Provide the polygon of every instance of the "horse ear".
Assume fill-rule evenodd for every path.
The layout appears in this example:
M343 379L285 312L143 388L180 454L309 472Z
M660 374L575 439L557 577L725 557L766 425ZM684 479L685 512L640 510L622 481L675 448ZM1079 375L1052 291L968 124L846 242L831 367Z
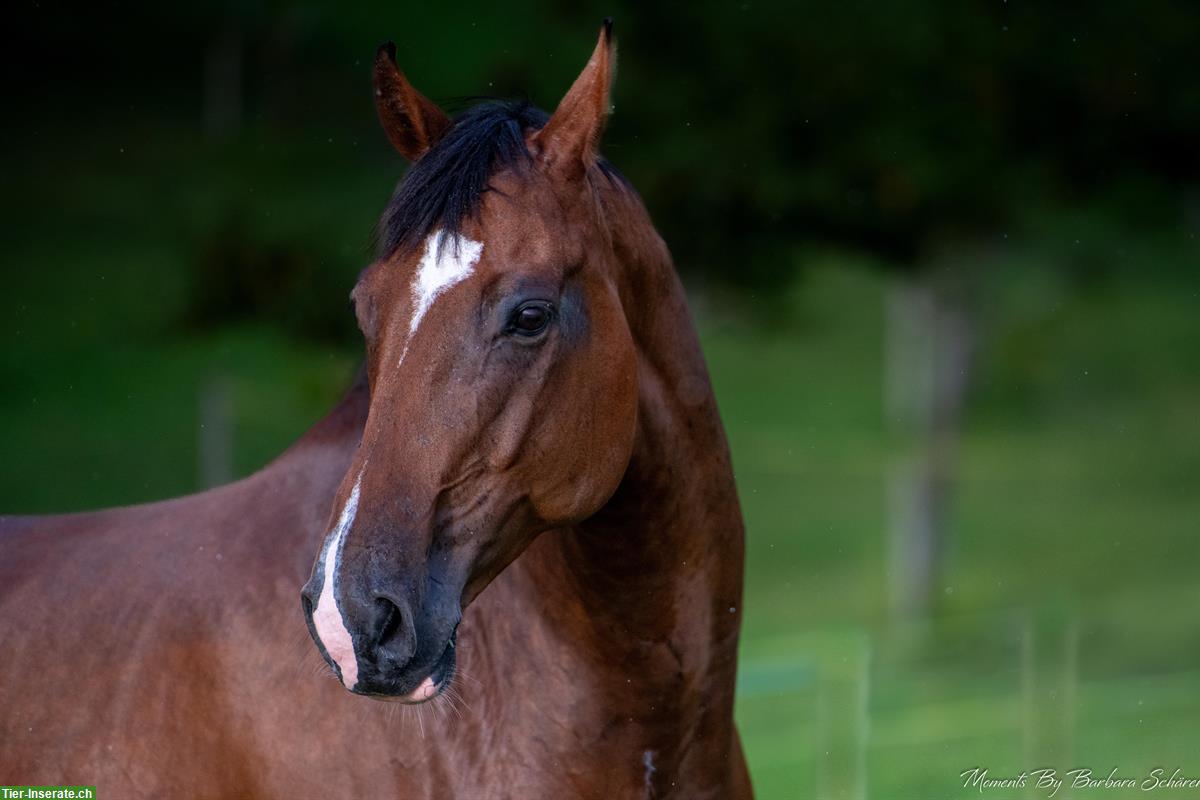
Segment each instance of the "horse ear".
M384 131L396 150L409 161L416 161L446 133L453 123L438 106L415 89L409 82L395 63L395 44L389 41L377 48L373 78L377 111Z
M567 175L578 176L594 163L598 152L599 141L609 114L610 88L615 71L616 53L611 17L603 21L597 44L587 64L544 127L532 137L531 142L535 155L554 168L563 170Z

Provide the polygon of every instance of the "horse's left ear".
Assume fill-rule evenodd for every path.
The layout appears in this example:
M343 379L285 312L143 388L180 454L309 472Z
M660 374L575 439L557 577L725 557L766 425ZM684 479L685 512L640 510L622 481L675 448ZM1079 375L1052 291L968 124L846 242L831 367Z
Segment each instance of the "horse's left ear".
M434 103L414 88L395 63L395 44L389 41L379 47L376 56L373 79L377 111L385 133L397 151L409 161L416 161L444 135L452 125L451 119Z
M535 155L550 167L572 177L577 177L587 170L597 159L599 141L609 114L610 88L615 71L616 53L611 18L606 18L602 25L597 44L589 61L544 127L531 138L531 146Z

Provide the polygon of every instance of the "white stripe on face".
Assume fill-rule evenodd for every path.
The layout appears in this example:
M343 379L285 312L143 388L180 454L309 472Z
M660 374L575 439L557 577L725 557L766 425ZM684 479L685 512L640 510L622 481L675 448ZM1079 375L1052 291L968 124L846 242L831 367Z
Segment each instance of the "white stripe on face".
M459 235L443 235L442 230L434 232L426 239L424 252L412 286L413 310L410 322L408 342L413 338L420 323L436 298L446 290L468 277L481 256L484 244ZM406 341L400 358L402 362L409 346Z
M357 682L358 668L351 637L336 603L335 591L342 549L346 535L353 524L357 509L362 475L361 471L334 529L330 534L322 554L323 581L321 591L313 615L314 626L326 651L339 667L343 684L352 690Z

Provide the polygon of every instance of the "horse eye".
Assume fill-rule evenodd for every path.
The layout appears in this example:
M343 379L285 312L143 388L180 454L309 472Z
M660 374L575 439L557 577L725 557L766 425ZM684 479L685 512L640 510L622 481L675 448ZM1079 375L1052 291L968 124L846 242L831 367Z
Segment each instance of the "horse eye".
M544 331L551 321L553 314L552 309L548 304L540 302L530 302L518 307L512 316L509 327L515 333L525 336L534 336Z

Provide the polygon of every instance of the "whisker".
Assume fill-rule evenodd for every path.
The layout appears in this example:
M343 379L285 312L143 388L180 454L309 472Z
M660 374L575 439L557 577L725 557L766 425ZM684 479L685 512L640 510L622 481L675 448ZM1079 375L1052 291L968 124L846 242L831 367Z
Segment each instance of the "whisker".
M460 666L456 669L455 676L457 677L461 677L466 680L473 682L477 687L482 687L483 683L480 679L469 673Z
M440 698L439 698L428 704L431 706L431 714L439 727L444 727L444 715L445 713L444 704L440 702Z
M470 714L472 710L465 694L456 686L448 686L448 695L458 710L458 717L462 718Z
M456 714L462 720L467 717L467 705L461 697L450 697L450 703Z

